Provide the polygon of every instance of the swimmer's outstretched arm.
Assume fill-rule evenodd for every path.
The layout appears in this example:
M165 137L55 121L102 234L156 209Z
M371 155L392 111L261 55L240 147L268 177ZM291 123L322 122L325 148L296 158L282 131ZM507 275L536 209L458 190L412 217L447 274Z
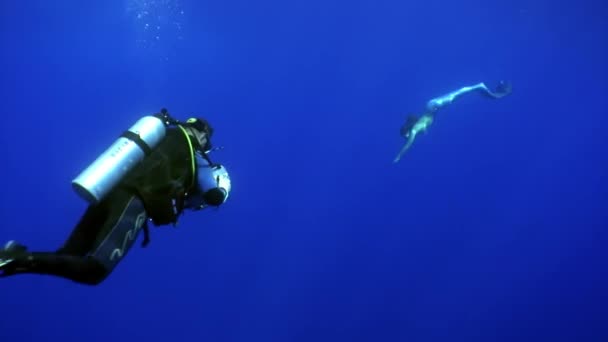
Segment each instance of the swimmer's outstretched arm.
M408 137L407 141L402 148L399 153L395 158L393 162L394 163L395 163L399 162L402 157L405 153L411 146L413 143L415 139L416 134L410 134Z
M477 91L481 91L485 95L489 97L497 99L507 95L511 93L512 89L511 84L507 82L501 81L497 87L495 91L490 90L483 82L470 86L466 86L447 94L433 99L427 102L427 110L434 112L443 107L447 105L452 103L456 98L470 92Z
M484 94L492 98L498 99L510 94L512 91L512 85L508 82L504 81L500 81L495 90L493 91L486 87L485 83L480 83L480 87L479 88L477 88L482 90Z

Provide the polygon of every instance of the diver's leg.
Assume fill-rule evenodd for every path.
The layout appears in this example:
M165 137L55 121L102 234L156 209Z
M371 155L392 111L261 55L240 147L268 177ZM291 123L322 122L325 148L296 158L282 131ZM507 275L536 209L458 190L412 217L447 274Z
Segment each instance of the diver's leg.
M407 141L401 149L400 151L393 161L393 163L395 163L399 162L402 157L405 153L411 146L413 143L415 139L415 135L411 134L408 138Z
M108 274L106 268L100 263L92 258L61 254L50 252L33 252L14 258L11 263L7 264L3 270L2 277L20 274L31 274L50 275L62 277L82 284L95 285L100 283Z
M134 244L137 237L147 224L148 217L143 202L138 196L122 190L121 200L124 204L120 207L120 211L115 210L112 215L115 219L112 220L112 224L108 225L109 229L103 231L95 243L88 255L102 264L111 272L124 257Z
M85 257L86 253L91 248L104 225L110 219L111 197L109 201L104 201L98 204L89 206L62 247L55 252L28 252L26 247L11 240L0 252L0 259L4 260L0 266L1 275L5 277L20 274L39 274L60 276L80 283L95 284L105 278L107 272L100 263L93 259Z
M113 205L120 205L120 199L113 193L109 193L107 199L97 204L90 205L80 219L78 223L62 246L57 251L58 254L67 254L77 256L85 256L92 248L97 238L100 234L105 222L109 220Z
M12 253L12 259L9 253L0 251L0 259L9 260L10 261L0 268L4 276L29 273L59 276L81 283L93 285L99 284L110 274L121 258L130 248L146 220L147 216L142 203L136 196L124 191L115 191L107 200L108 206L102 211L102 206L91 208L89 213L84 215L75 232L85 227L85 223L92 224L89 228L99 232L92 242L76 239L85 235L74 232L64 247L55 253L38 252L30 253L21 250L7 251ZM71 245L72 252L83 248L78 246L79 242L92 246L88 255L76 255L66 253L66 246Z

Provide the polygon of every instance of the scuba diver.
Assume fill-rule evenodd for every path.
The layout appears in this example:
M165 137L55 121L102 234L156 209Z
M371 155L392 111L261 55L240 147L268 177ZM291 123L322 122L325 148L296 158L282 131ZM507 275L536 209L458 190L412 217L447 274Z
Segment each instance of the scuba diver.
M397 163L411 146L419 133L423 132L427 133L428 128L433 124L435 113L441 108L452 103L458 97L464 94L476 91L489 98L496 99L501 98L511 93L512 87L510 83L501 80L494 91L490 90L484 83L479 83L472 86L466 86L450 93L427 101L426 110L419 118L415 115L409 115L401 128L400 135L407 140L393 162Z
M192 118L183 123L171 117L165 108L158 113L143 117L124 133L101 155L72 181L73 190L88 203L87 209L64 244L55 252L31 252L23 245L15 241L9 241L0 252L0 277L6 277L21 274L34 274L56 276L86 285L98 285L106 279L131 248L139 234L143 232L143 248L150 243L148 225L149 220L156 226L175 224L185 209L196 211L209 207L218 207L228 200L231 189L230 177L225 167L211 161L209 154L213 149L210 141L214 130L205 119Z

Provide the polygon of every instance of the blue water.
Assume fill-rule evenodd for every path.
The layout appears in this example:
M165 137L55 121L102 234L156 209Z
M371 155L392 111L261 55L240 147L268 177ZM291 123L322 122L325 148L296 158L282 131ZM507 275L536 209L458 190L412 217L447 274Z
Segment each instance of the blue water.
M608 179L608 135L608 6L602 0L562 1L336 1L332 0L284 1L223 1L127 0L115 1L0 1L0 67L2 176L0 240L18 239L34 250L54 250L65 240L87 205L70 189L70 181L137 118L166 106L176 117L205 116L216 129L214 144L225 148L213 155L231 171L234 191L222 209L185 214L178 227L153 228L149 248L135 247L106 282L97 287L79 285L63 279L31 275L0 279L0 341L486 341L608 341L608 275ZM429 132L420 137L399 164L391 164L403 141L398 130L408 114L420 112L428 99L479 81L493 86L501 79L511 80L515 89L509 97L494 101L470 95L441 111Z

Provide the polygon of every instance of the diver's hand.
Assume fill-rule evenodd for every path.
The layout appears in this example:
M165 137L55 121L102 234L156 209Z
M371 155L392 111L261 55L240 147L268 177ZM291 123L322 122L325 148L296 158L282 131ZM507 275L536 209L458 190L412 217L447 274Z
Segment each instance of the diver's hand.
M15 260L13 259L0 259L0 277L4 277L10 275L11 272L10 271L15 267L12 267L12 263L13 264Z
M179 124L179 121L173 118L167 110L168 109L162 108L160 112L154 115L163 121L165 125L168 125Z
M6 276L11 274L14 272L18 265L23 263L23 261L27 261L30 255L27 251L26 247L13 240L7 242L4 248L0 249L0 276Z
M500 98L510 94L512 91L512 85L510 82L506 81L500 81L496 88L494 92L492 92L493 97L498 98Z
M1 259L0 257L0 271L7 267L9 265L15 260L13 259L8 258L6 259Z
M11 274L12 272L15 268L15 264L16 260L15 256L9 255L4 250L0 250L0 277L4 277Z

